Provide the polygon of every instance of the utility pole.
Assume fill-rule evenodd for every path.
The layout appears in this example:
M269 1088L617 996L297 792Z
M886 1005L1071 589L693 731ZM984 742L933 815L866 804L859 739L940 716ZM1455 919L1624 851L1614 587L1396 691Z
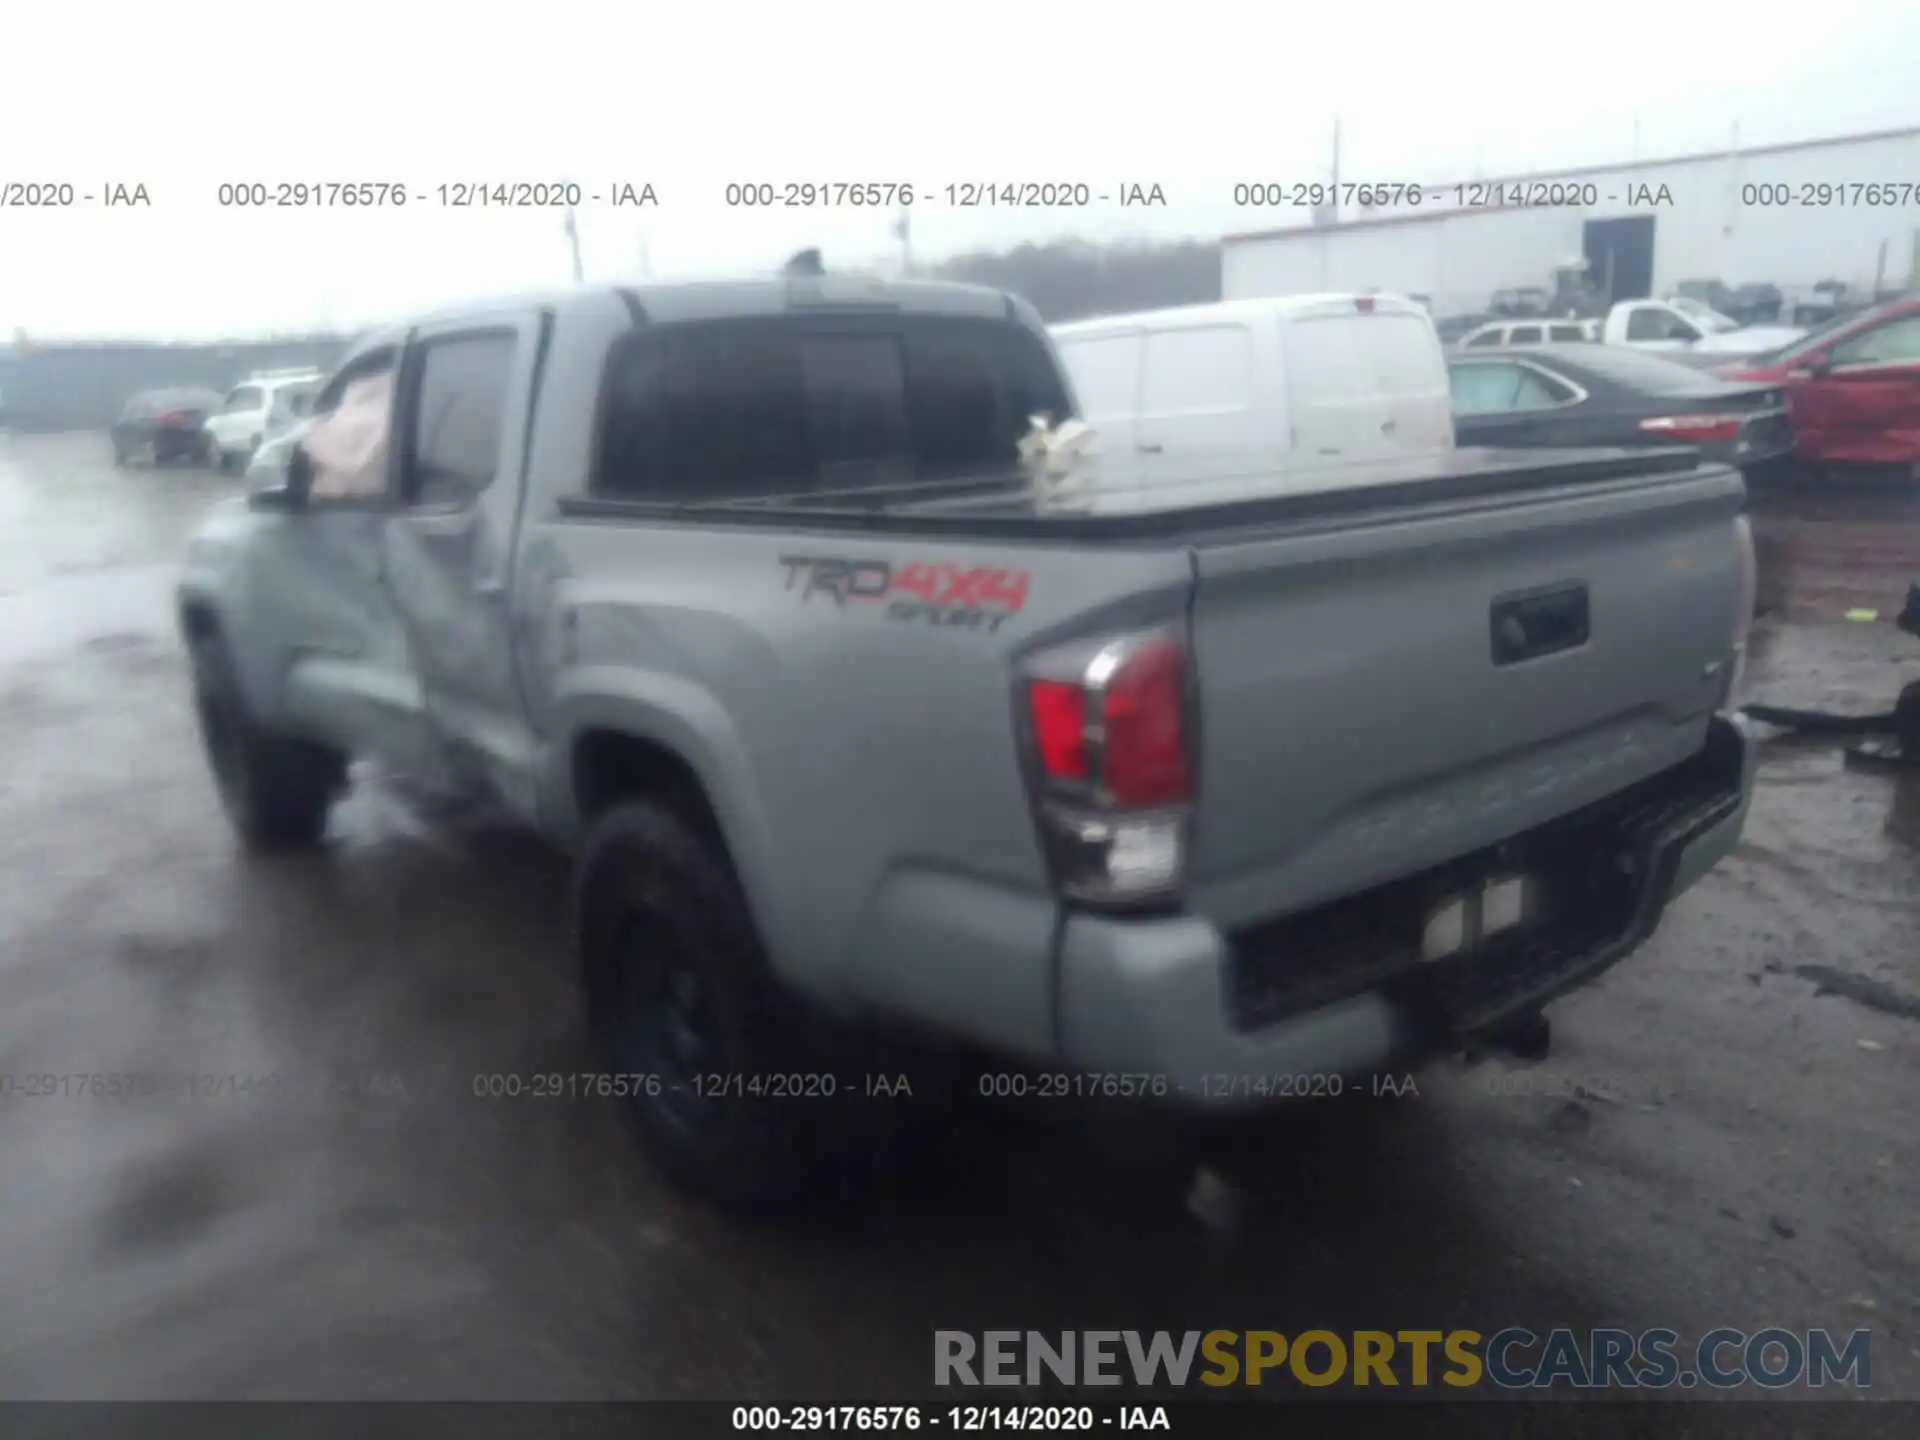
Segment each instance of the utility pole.
M1729 148L1727 154L1728 206L1722 230L1723 236L1733 236L1740 207L1738 203L1741 175L1739 122L1735 120L1731 122Z
M1311 213L1311 223L1316 226L1334 225L1338 223L1340 216L1339 196L1340 192L1340 121L1337 115L1333 123L1330 181L1331 197L1326 203L1315 207Z
M565 211L565 230L570 247L573 279L575 284L583 284L584 274L579 239L576 214L574 206L568 205Z
M910 217L910 211L903 207L893 229L900 243L902 275L909 277L912 273L912 263Z

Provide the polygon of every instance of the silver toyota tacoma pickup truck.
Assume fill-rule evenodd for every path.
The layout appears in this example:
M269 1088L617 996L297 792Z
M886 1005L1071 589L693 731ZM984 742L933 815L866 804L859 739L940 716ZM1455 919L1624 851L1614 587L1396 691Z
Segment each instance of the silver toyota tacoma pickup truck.
M1031 417L1071 418L1076 403L1041 324L1022 301L983 289L826 276L699 286L596 288L463 309L362 339L315 400L312 419L257 460L245 496L216 506L190 545L177 597L212 769L227 811L248 845L318 844L355 756L500 804L574 857L571 919L588 1011L638 1131L668 1174L722 1201L776 1195L794 1176L816 1101L860 1083L822 1058L843 1034L916 1036L1001 1063L1096 1078L1093 1089L1212 1115L1481 1043L1622 959L1652 932L1665 906L1735 845L1751 786L1750 744L1727 708L1752 608L1753 560L1739 475L1683 452L1476 453L1353 470L1338 489L1250 478L1128 485L1057 504L1020 463Z

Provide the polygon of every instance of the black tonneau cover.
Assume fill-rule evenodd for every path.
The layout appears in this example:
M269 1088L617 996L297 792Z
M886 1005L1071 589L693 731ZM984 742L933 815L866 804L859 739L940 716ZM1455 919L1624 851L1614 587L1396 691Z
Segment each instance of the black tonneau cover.
M1043 497L1023 473L951 481L910 483L842 491L699 502L638 500L586 495L561 497L559 509L568 518L858 530L1036 540L1193 540L1224 529L1336 520L1353 515L1429 509L1437 504L1494 503L1517 493L1607 486L1626 487L1714 470L1737 482L1737 472L1703 463L1691 447L1653 449L1545 450L1458 449L1442 456L1392 458L1309 472L1314 489L1289 489L1284 469L1222 466L1210 476L1175 482L1104 482L1097 466L1069 490Z

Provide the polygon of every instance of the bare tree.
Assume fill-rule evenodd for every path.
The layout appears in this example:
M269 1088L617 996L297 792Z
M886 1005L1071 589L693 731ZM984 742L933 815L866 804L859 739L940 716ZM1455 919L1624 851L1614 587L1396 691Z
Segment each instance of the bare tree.
M957 256L934 267L938 277L992 286L1024 296L1049 323L1100 315L1214 302L1220 298L1220 259L1218 243L1198 241L1101 245L1070 239L1041 245L1025 244L1005 253L974 252Z

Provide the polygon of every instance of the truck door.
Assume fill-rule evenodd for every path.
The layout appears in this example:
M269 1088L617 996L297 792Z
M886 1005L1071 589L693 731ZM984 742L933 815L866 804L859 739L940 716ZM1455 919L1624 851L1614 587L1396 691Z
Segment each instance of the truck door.
M304 467L304 500L295 510L262 510L247 560L246 608L249 628L272 642L269 671L278 690L276 710L291 727L359 755L372 754L415 774L425 756L421 697L400 615L381 581L385 532L395 508L390 437L398 344L386 341L348 358L317 398L313 421L287 463Z
M411 335L401 378L396 434L399 509L385 532L385 578L405 625L430 724L455 766L519 813L532 813L534 789L533 737L520 696L515 653L511 582L529 414L544 344L546 317L533 307L517 306L418 329Z

